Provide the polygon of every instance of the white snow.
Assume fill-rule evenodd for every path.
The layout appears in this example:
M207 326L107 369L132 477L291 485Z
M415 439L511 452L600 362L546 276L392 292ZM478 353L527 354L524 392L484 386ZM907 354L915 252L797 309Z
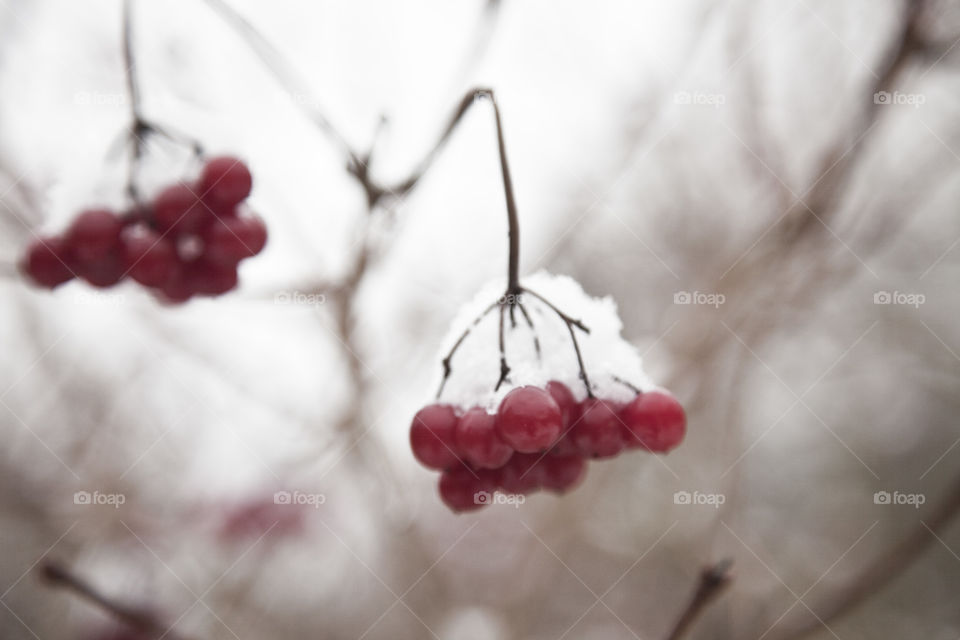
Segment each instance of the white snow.
M545 303L530 293L524 293L520 301L528 312L540 343L541 358L537 358L531 330L519 309L515 311L516 327L512 326L508 310L504 316L504 345L510 375L498 391L494 390L500 375L499 326L499 308L495 307L470 332L451 359L451 372L439 400L465 408L481 406L493 411L504 395L517 386L534 385L542 387L551 380L564 382L579 400L586 398L586 387L580 379L576 355L566 323ZM615 301L610 297L596 298L590 297L573 278L541 271L520 280L523 287L539 294L572 319L579 320L590 330L589 334L573 327L595 396L625 403L634 396L634 391L617 378L643 390L654 388L654 383L643 370L641 357L636 348L621 336L622 325ZM437 356L437 389L442 377L442 361L456 341L481 313L505 294L505 278L484 285L476 296L458 312Z

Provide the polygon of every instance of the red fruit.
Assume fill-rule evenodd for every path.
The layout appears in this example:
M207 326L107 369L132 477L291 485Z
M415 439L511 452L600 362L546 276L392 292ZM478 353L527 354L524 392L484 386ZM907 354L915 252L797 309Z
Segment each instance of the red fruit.
M423 408L415 415L411 425L410 434L411 447L414 455L421 464L429 468L441 470L452 467L459 462L455 439L455 435L458 419L452 407L448 405L434 404Z
M139 226L130 229L121 235L122 258L129 275L137 282L148 287L159 287L172 278L177 270L177 257L175 249L169 239L144 226Z
M457 425L455 433L457 449L470 464L475 468L495 469L503 466L514 452L500 437L495 428L496 417L480 407L475 407L466 412L460 419Z
M201 258L191 262L186 265L184 277L195 293L209 295L220 295L228 292L236 287L238 283L238 275L235 265L224 265Z
M549 455L571 455L580 453L572 440L572 426L580 419L580 407L570 389L562 383L555 381L547 382L546 389L561 410L563 425L563 432L560 438L549 450Z
M586 461L579 455L567 455L565 456L552 456L545 458L542 462L544 469L542 475L542 484L544 488L560 493L563 493L571 489L579 483L585 474L586 468Z
M118 250L114 251L94 261L78 261L77 268L78 275L92 285L99 288L107 288L118 284L125 276L127 271Z
M595 398L587 398L582 405L582 416L572 429L572 439L582 455L590 457L600 458L611 457L620 453L626 445L622 430L622 422L618 415L619 407L607 401Z
M181 183L169 186L160 192L154 200L153 209L153 217L160 229L176 233L196 231L208 217L212 216L210 210L201 203L197 192L189 186Z
M258 254L265 246L267 239L267 230L262 220L255 216L231 218L218 218L211 220L204 231L203 238L205 245L205 253L208 258L226 264L235 264L241 260Z
M63 238L54 237L34 240L27 249L21 264L21 270L38 285L51 289L72 279L75 275L71 268L71 259L69 247Z
M78 259L85 263L92 263L106 257L117 246L120 233L124 225L123 221L111 211L106 209L95 209L82 212L72 222L65 235L66 241Z
M165 300L170 303L179 304L188 301L195 293L194 289L186 277L186 267L179 262L176 262L173 275L159 288Z
M530 453L544 450L557 441L562 432L562 414L558 405L546 391L537 387L525 386L513 390L506 395L499 406L496 422L497 429L504 441L516 451L524 453Z
M247 166L239 159L227 156L212 158L204 167L199 182L199 192L204 199L219 205L233 206L240 203L248 197L252 188L252 176Z
M561 411L564 431L570 428L571 424L579 417L579 406L571 390L565 384L555 381L549 381L546 386L546 390L557 404Z
M441 472L438 488L441 498L448 507L455 512L460 512L476 510L490 503L493 494L496 488L488 473L477 473L466 467L461 466Z
M678 401L669 394L656 391L652 391L639 394L621 410L621 417L626 426L625 432L629 435L628 442L630 446L642 447L654 452L666 452L675 447L683 440L686 429L686 420L684 410Z
M545 467L543 463L544 457L540 454L525 454L517 453L512 456L505 466L498 471L498 485L507 493L522 495L534 492L542 486Z

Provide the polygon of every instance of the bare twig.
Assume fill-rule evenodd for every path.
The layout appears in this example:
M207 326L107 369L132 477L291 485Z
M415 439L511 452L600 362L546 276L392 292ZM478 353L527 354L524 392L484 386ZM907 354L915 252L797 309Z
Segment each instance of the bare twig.
M152 638L167 638L171 640L186 640L185 637L174 632L170 625L166 624L147 608L129 606L118 602L104 595L59 563L51 560L44 563L41 567L42 577L54 586L64 588L99 607L122 623Z
M673 626L671 632L666 636L666 640L679 640L705 609L729 584L731 580L729 573L732 566L732 559L724 559L702 570L698 583L687 605Z
M928 517L924 518L913 532L891 549L883 553L879 560L867 568L839 593L832 594L828 602L817 611L813 619L807 617L795 623L787 623L777 638L795 640L805 637L820 629L825 625L852 612L864 602L887 586L900 576L929 549L932 544L937 541L938 534L952 522L960 511L960 476L950 486L947 495Z

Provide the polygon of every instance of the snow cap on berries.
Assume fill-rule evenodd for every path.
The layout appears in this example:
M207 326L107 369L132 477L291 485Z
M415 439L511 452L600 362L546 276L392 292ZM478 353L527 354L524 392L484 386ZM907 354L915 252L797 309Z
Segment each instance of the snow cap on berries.
M512 320L509 306L504 311L504 338L506 358L510 371L507 381L494 391L500 372L500 356L498 342L500 309L495 308L473 327L450 361L451 373L444 386L440 400L467 409L478 405L494 412L503 398L513 387L531 385L543 388L552 380L566 384L580 402L587 396L567 325L547 304L532 293L526 291L518 298L534 326L532 331L519 306L514 307ZM581 321L590 333L573 328L594 394L609 400L624 403L632 399L636 393L619 379L644 391L654 389L655 385L643 370L641 357L635 347L621 337L622 324L612 297L593 298L572 278L540 271L522 280L523 287L541 296L572 319ZM486 308L503 296L505 281L499 279L484 286L471 302L460 310L442 344L441 357L445 357L460 336ZM536 353L534 335L539 343L540 357Z

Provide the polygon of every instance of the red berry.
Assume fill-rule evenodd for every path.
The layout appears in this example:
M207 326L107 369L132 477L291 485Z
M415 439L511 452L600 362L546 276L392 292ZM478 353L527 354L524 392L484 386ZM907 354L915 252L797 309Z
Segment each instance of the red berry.
M201 258L187 264L184 276L192 289L195 293L209 295L219 295L229 292L238 285L238 274L235 266L217 263Z
M632 437L627 440L631 446L642 447L654 452L666 452L674 448L683 440L686 429L686 420L684 410L678 401L669 394L655 391L638 394L621 412L621 417L626 426L626 433Z
M178 304L188 301L196 292L186 277L186 267L177 260L172 276L159 288L164 299L168 302Z
M499 486L507 493L522 495L534 492L542 486L543 482L544 467L542 454L518 454L513 455L506 465L497 472Z
M423 408L415 415L411 425L410 434L411 447L414 455L419 462L429 468L441 470L452 467L459 462L455 439L455 433L458 419L452 407L448 405L434 404Z
M160 229L177 233L196 231L212 213L200 202L199 195L190 186L181 183L169 186L163 190L155 197L153 207L153 217Z
M460 512L476 510L488 504L496 488L488 473L478 473L463 466L441 472L439 483L439 492L442 500L453 512Z
M121 236L122 255L124 264L129 274L134 280L147 287L159 287L172 278L177 270L177 257L175 249L169 239L162 237L156 232L144 226L137 226L125 231Z
M267 239L267 230L262 220L255 216L231 218L216 218L210 221L203 234L203 238L205 245L205 255L212 260L228 264L235 264L241 260L258 254L265 246Z
M239 159L227 156L212 158L204 167L199 182L199 192L204 199L221 205L232 206L240 203L248 197L252 188L252 176L247 166Z
M542 476L542 483L544 488L560 493L570 490L580 482L586 472L586 461L579 455L567 455L565 456L551 456L544 459L542 463L544 470Z
M544 450L557 441L562 432L562 415L559 406L545 390L530 386L525 386L513 390L506 395L499 406L496 422L497 429L504 441L517 452L530 453Z
M487 413L485 409L479 407L475 407L466 412L460 419L455 430L457 449L473 467L492 469L502 467L514 452L500 437L495 428L496 417Z
M618 407L607 401L595 398L587 398L582 405L582 414L580 419L572 429L572 438L581 454L585 456L600 458L611 457L620 453L626 445L622 430L622 424L618 414Z
M51 289L72 279L75 275L71 267L72 260L68 245L61 237L35 239L27 249L21 264L21 270L38 285Z
M66 233L65 238L77 258L84 263L92 263L106 257L117 246L120 233L124 225L123 221L111 211L106 209L95 209L85 211L79 214L71 224Z
M563 422L563 433L560 438L549 450L550 455L571 455L580 453L572 440L572 426L580 419L580 407L570 389L562 383L555 381L547 382L546 389L560 408Z
M94 261L77 261L77 271L78 275L92 285L99 288L107 288L117 284L126 276L126 268L117 250L116 250Z
M555 381L549 381L546 386L546 390L557 404L561 411L564 431L570 428L571 424L579 417L579 406L571 390L565 384Z

